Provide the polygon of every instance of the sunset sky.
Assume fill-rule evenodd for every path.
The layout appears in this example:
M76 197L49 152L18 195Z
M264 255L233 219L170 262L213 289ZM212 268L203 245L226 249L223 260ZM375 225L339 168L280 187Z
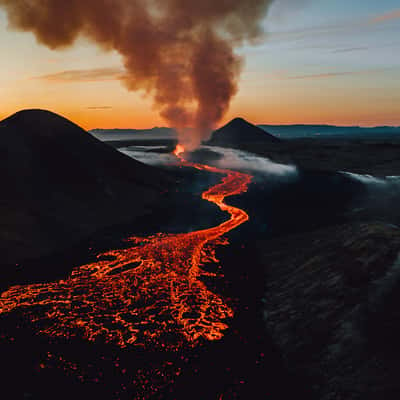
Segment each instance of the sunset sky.
M264 22L266 32L265 39L255 46L248 46L239 50L246 60L237 95L224 121L240 115L255 123L276 124L301 123L321 123L343 125L400 125L400 0L299 0L294 10L289 0L276 0ZM73 47L60 51L52 51L36 42L32 34L12 31L7 28L6 14L0 8L0 119L23 108L45 108L64 115L87 128L146 128L165 124L153 108L151 99L142 94L127 91L118 79L123 70L120 56L113 52L107 53L85 40L79 40Z

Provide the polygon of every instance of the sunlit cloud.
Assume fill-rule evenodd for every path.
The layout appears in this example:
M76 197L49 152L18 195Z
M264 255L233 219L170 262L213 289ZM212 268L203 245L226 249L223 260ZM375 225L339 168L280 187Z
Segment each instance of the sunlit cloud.
M328 72L313 74L300 75L288 76L282 76L278 79L298 80L303 79L323 79L347 76L361 75L377 73L387 70L385 67L381 69L377 69L348 71L336 71Z
M361 18L341 21L335 24L325 25L317 25L308 27L303 29L275 32L268 32L264 37L264 41L278 41L297 40L318 35L328 35L337 33L362 29L371 29L371 26L393 20L400 19L400 8L389 12L373 16L366 19Z
M347 53L361 51L365 51L371 49L367 46L362 46L358 47L346 48L336 49L331 52L333 53Z
M58 72L57 73L33 77L33 79L38 79L52 82L53 83L84 82L109 81L115 80L119 80L123 78L124 72L122 68L94 68L96 69L74 70L70 70Z
M373 23L378 23L385 22L391 20L400 19L400 9L399 9L380 15L379 15L369 20L371 21L368 22Z
M112 106L91 106L86 108L89 110L109 110L113 108Z
M302 79L323 79L342 76L359 74L359 72L348 71L345 71L341 72L331 72L316 74L302 75L292 76L288 76L282 79L291 79L295 80Z

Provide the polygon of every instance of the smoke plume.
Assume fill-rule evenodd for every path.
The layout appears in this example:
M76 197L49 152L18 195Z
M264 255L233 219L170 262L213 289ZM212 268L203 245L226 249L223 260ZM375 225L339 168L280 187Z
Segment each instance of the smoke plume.
M72 45L79 36L88 38L105 49L117 51L122 56L126 72L122 79L129 90L142 90L153 97L155 105L164 119L179 130L183 144L193 148L206 138L228 109L230 101L237 91L237 82L242 61L234 52L234 48L255 39L261 34L261 22L272 0L85 0L0 0L0 6L6 9L11 28L32 32L39 42L54 50Z

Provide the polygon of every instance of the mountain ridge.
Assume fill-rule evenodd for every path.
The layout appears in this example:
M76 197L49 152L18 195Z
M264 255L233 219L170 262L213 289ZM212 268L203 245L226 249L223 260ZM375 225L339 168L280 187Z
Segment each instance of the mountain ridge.
M2 262L9 263L19 262L24 259L39 257L67 247L97 230L140 217L150 212L159 200L160 193L167 192L175 183L174 179L165 172L136 161L98 140L78 126L65 118L48 111L32 109L19 112L0 122L0 177L4 189L0 205L0 215L2 222L0 233L0 250L4 256Z
M222 127L214 131L210 139L206 142L208 145L215 146L229 147L234 148L239 146L243 142L262 142L277 143L281 140L260 128L250 123L243 118L237 117L232 120Z

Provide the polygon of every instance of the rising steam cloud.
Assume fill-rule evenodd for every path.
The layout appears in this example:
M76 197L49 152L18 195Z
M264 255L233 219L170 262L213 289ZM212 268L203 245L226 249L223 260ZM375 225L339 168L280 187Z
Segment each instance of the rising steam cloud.
M143 90L152 96L156 107L167 122L178 129L181 141L188 147L195 148L202 139L206 139L227 110L231 100L237 90L237 80L240 72L241 60L234 52L234 48L257 38L261 32L261 22L273 0L67 0L0 0L0 4L7 12L11 28L33 32L39 42L54 50L71 45L81 35L106 49L115 50L122 55L126 72L122 79L129 90Z

